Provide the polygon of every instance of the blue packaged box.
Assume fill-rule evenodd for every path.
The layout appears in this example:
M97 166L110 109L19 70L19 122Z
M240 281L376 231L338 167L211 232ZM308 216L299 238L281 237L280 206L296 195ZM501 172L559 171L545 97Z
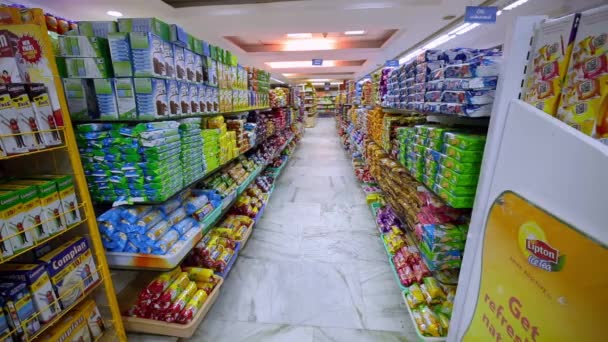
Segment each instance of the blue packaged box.
M173 53L175 69L175 78L179 80L186 80L186 68L185 55L184 48L181 47L176 45L173 45Z
M167 80L167 92L168 96L169 114L171 116L180 116L181 114L180 90L179 85L180 81L174 80Z
M116 96L114 88L113 79L107 78L97 78L93 80L94 89L97 105L99 112L100 119L105 120L114 120L118 119L118 109L116 101Z
M175 62L173 52L173 46L172 44L167 42L163 42L163 49L165 68L164 73L166 78L175 78Z
M163 40L158 36L148 32L131 32L129 35L133 72L133 77L162 77L166 76L163 46L164 46Z
M190 105L189 88L189 83L187 82L182 81L178 81L179 90L179 94L181 107L181 111L182 115L187 115L192 113Z
M142 120L164 118L169 115L168 99L166 85L166 80L158 78L133 78L134 83L136 104L138 114L138 118Z
M173 24L171 24L170 27L170 42L179 46L183 47L187 47L189 38L187 33L186 32L181 26Z
M44 266L39 264L2 264L0 267L0 278L2 279L26 283L31 294L34 305L39 314L38 318L42 323L46 323L55 317L61 310L54 291L49 277Z
M11 329L9 327L8 323L7 318L5 315L4 310L0 309L0 341L9 342L13 342L13 338L10 334ZM0 308L4 307L4 301L0 296Z
M40 322L36 315L36 311L29 291L25 282L9 282L0 284L0 295L4 300L4 309L7 314L8 322L10 327L15 330L19 340L24 339L36 333L40 328Z
M108 40L112 65L115 77L132 77L133 75L132 65L131 46L128 33L120 32L117 32L108 34Z
M94 260L86 239L83 237L77 237L68 241L40 258L39 260L46 268L57 296L63 309L67 308L76 302L88 290L99 282L100 280Z

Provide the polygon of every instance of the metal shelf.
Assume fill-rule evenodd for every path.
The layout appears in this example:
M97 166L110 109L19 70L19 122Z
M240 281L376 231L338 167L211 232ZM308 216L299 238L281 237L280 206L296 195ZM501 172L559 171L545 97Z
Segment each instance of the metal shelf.
M88 123L102 123L100 122L109 123L143 123L150 122L169 121L178 120L186 118L196 118L211 117L219 115L238 115L246 113L253 111L260 111L271 110L271 107L262 107L260 108L252 108L235 111L226 112L210 113L201 113L185 115L175 116L169 116L161 118L151 119L140 119L106 120L97 120L93 119L89 120L74 120L73 122L77 124Z

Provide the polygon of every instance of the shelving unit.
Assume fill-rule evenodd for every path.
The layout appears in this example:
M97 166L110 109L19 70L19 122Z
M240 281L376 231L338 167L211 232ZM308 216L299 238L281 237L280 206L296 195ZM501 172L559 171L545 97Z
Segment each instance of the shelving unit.
M306 128L311 128L315 126L318 112L317 109L317 97L315 89L311 82L309 82L303 85L303 105L305 117L305 122Z
M181 263L184 258L201 239L209 229L218 223L225 216L237 199L245 190L261 173L269 164L263 164L256 171L252 172L248 178L242 183L234 193L226 197L222 205L206 216L202 223L202 231L191 237L180 251L173 255L161 255L115 252L106 251L110 267L114 269L141 270L166 271L173 269ZM268 162L268 163L278 156L293 139L293 134L286 142ZM209 177L212 173L187 186L189 187ZM213 173L221 169L230 164L230 162L218 168ZM179 192L184 191L182 188Z
M202 322L210 309L221 294L221 285L227 281L231 269L238 259L238 255L241 250L246 247L247 242L253 233L255 226L263 214L264 209L270 198L275 184L282 171L290 160L286 160L276 174L273 186L268 193L266 197L266 202L255 218L252 227L244 238L239 242L234 254L224 272L220 274L221 280L211 293L205 303L191 322L187 324L173 324L155 320L130 317L123 317L126 330L130 332L134 332L186 338L190 338ZM275 154L268 159L267 163L262 165L239 187L234 196L228 196L225 204L218 208L222 211L216 216L215 214L213 221L208 227L210 227L221 220L235 202L238 197L256 177L269 167L269 163L281 154L293 140L296 134L292 134L281 147L276 150ZM118 295L121 304L121 308L124 312L131 306L139 292L146 285L154 278L154 272L139 272L143 276L135 278L127 283L123 288ZM152 270L141 267L137 267L137 269L149 271ZM296 128L301 131L298 134L302 134L302 128Z
M32 250L48 243L55 247L75 236L86 236L97 268L90 273L97 274L99 278L97 283L87 288L73 304L65 308L54 318L40 327L37 332L23 336L24 341L32 341L43 335L63 317L70 314L73 308L87 299L94 299L104 317L106 330L100 339L116 339L126 342L126 335L124 330L111 276L98 229L81 162L61 82L56 65L50 36L46 29L45 19L40 10L31 10L30 22L3 26L3 28L19 35L27 34L29 38L39 44L39 52L46 63L38 67L45 68L45 73L32 78L32 82L41 81L56 94L58 103L52 103L60 109L63 126L57 129L63 142L60 146L56 146L37 151L0 158L0 167L4 176L24 177L43 174L72 175L78 203L72 210L78 210L82 221L68 226L53 236L37 241L33 245L15 254L0 259L0 263L11 261L31 262L34 257L28 257ZM66 295L70 295L84 284L85 279L67 290ZM9 239L20 234L16 234L0 239L1 243L10 243ZM41 314L37 313L27 321L21 322L24 325ZM15 135L2 135L1 138L7 138ZM59 305L60 296L53 304ZM38 229L38 224L28 229ZM17 332L14 328L11 333ZM26 331L23 325L22 331Z

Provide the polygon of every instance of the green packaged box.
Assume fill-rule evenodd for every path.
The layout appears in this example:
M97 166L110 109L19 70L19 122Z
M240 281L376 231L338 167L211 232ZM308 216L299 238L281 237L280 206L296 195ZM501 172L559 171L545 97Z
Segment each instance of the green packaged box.
M414 128L417 136L420 136L424 138L427 138L429 133L430 128L434 127L438 127L435 125L415 125Z
M93 57L109 59L110 55L109 56L108 40L104 38L85 36L64 36L60 35L58 38L58 55L65 57Z
M29 230L26 231L24 225L26 219L23 204L21 197L23 190L0 190L0 217L2 226L0 227L1 239L0 247L3 255L8 256L19 253L33 245L33 237Z
M449 132L444 135L444 139L445 143L463 150L470 151L483 151L485 144L486 140L486 136L473 134L461 133Z
M74 78L109 78L113 77L112 67L109 58L70 57L56 57L58 71L61 77Z
M118 28L120 32L149 32L154 34L160 37L165 41L169 42L171 37L170 36L170 28L168 24L156 18L118 18Z
M19 193L22 208L23 222L22 220L16 228L23 231L24 240L31 242L35 241L39 241L49 236L48 229L45 229L46 224L42 219L42 211L40 199L38 195L38 191L36 186L31 184L21 184L13 182L0 184L0 189L3 191L13 191ZM13 242L13 250L18 250L16 249Z
M481 165L480 163L472 163L460 162L442 153L439 158L439 165L452 169L452 170L461 174L475 174L479 173Z
M93 83L99 114L99 118L103 120L114 120L118 119L118 109L116 101L116 95L114 89L113 79L105 78L94 78Z
M60 198L63 211L65 213L64 217L67 225L72 225L81 221L80 213L78 209L78 199L77 201L73 177L70 175L36 175L31 178L49 181L54 181Z
M63 78L62 80L70 117L76 120L82 120L98 118L99 114L97 107L97 102L95 96L92 80L88 79L74 78Z
M135 97L135 92L133 84L133 80L130 78L117 78L113 79L115 91L117 107L118 111L118 118L124 120L133 119L137 119L137 113Z
M457 185L453 183L449 180L445 178L440 175L437 175L435 180L437 184L446 190L454 195L459 196L474 196L476 192L476 185L471 186L467 186Z
M412 147L413 152L422 156L423 155L425 155L426 151L427 148L425 146L417 144L413 144Z
M483 157L483 151L469 151L458 148L451 145L445 144L444 147L444 153L449 157L461 162L468 163L480 163Z
M445 178L449 180L453 183L459 186L476 186L478 182L479 176L478 172L467 174L463 173L459 173L447 167L443 166L439 166L438 170L437 170L440 175Z
M116 21L79 21L78 24L78 30L80 35L87 36L96 37L107 38L110 33L118 32L118 27Z
M427 137L427 138L424 145L429 149L437 151L441 151L443 143L443 140L439 139L432 139L429 137Z
M472 208L474 203L475 196L459 196L455 195L443 188L438 184L436 183L433 188L433 191L449 205L454 208L461 209Z
M424 185L425 185L430 189L432 189L434 187L435 183L435 178L431 176L424 174L422 177L422 181Z
M450 130L449 128L440 126L432 126L427 128L428 134L427 138L435 141L436 140L442 140L443 138L444 132Z
M19 179L11 181L11 184L25 185L36 188L36 196L35 205L39 209L29 208L37 213L33 216L35 220L41 225L33 231L35 241L39 241L58 232L63 226L63 221L66 217L58 217L60 214L65 212L65 208L62 204L61 199L57 191L56 182L49 179ZM23 204L27 207L29 204Z

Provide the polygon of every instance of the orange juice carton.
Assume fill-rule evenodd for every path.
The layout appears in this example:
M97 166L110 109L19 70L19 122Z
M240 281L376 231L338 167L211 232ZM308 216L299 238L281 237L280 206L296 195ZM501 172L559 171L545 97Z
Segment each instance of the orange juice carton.
M557 116L562 121L588 135L608 144L608 6L602 6L582 13L564 85L562 90L561 101Z
M524 100L539 109L551 115L556 114L563 82L569 62L580 17L580 14L576 13L557 19L546 20L537 27L533 40L533 47L527 71L527 79Z

